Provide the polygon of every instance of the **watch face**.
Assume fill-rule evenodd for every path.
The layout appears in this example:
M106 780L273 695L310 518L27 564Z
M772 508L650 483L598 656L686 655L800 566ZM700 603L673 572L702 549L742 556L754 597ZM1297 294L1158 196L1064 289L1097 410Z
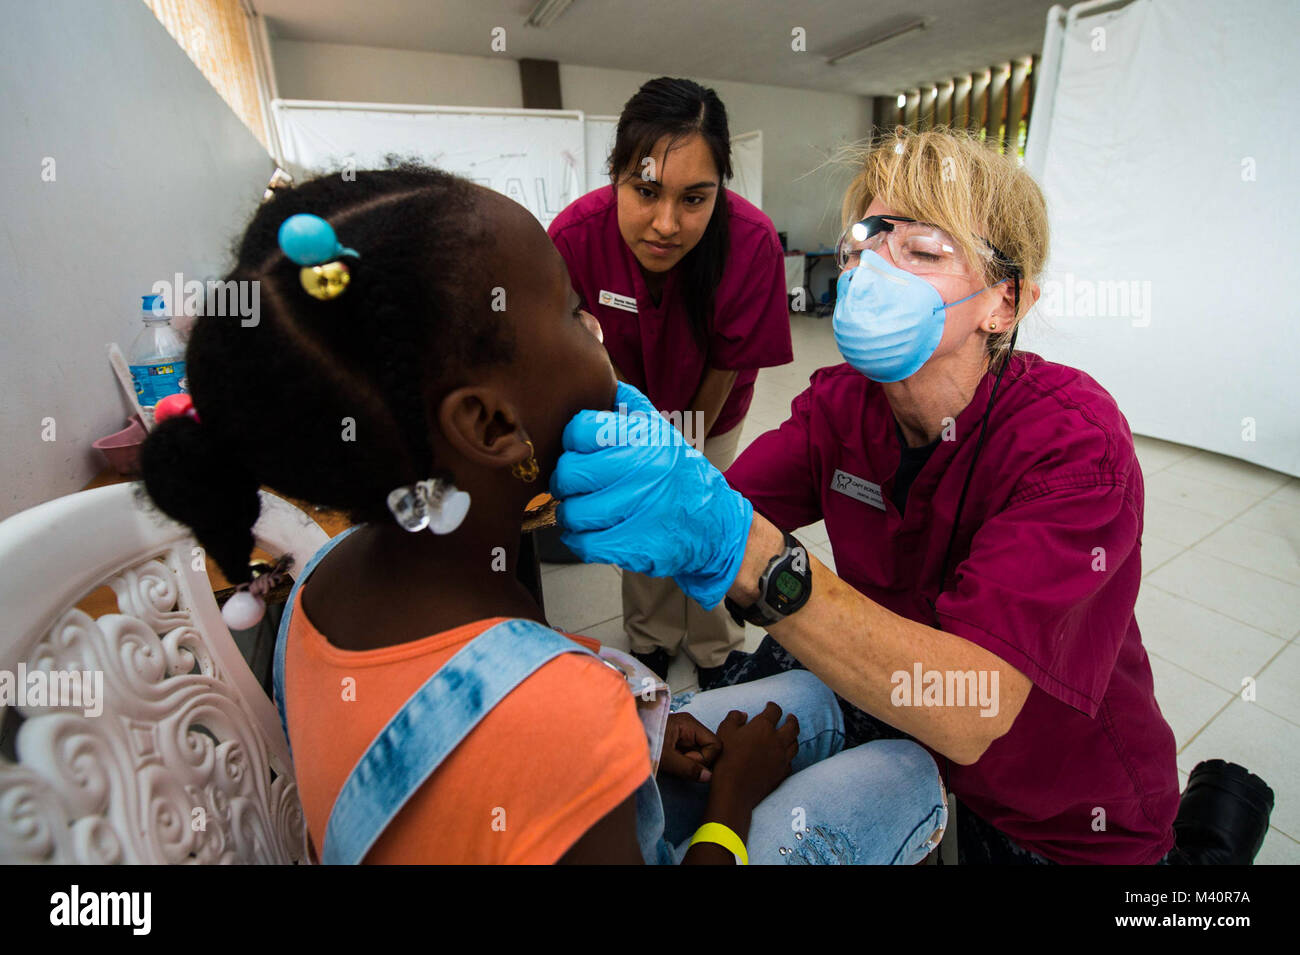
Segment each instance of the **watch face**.
M803 592L803 582L799 577L787 570L783 570L776 576L775 585L778 593L788 601L796 601Z
M761 596L755 605L745 609L745 619L750 622L765 627L800 609L807 600L810 592L811 584L807 554L802 545L787 534L787 550L785 554L773 559L760 581Z

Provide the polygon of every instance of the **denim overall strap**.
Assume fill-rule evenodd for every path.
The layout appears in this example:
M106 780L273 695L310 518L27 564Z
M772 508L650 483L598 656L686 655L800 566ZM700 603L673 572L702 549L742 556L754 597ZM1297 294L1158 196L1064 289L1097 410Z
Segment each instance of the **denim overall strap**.
M359 526L354 526L345 530L325 543L309 560L302 570L298 573L283 610L277 636L273 658L273 685L275 702L286 741L292 757L291 745L288 740L284 687L285 658L292 611L299 591L315 567L326 554L344 539L356 530Z
M645 780L635 792L636 830L639 846L645 865L674 865L678 863L674 848L665 838L665 815L661 795L656 778L652 775Z
M461 649L410 697L372 742L349 775L335 801L326 828L321 860L324 864L359 864L399 810L489 711L543 664L565 653L592 653L587 648L533 620L510 619L489 628Z

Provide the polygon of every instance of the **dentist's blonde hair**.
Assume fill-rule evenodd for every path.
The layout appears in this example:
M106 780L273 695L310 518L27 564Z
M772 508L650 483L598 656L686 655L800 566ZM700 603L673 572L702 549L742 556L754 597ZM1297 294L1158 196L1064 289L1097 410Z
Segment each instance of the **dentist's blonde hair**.
M860 168L845 194L842 205L843 226L862 218L876 197L900 215L939 226L953 236L968 262L983 264L984 279L990 284L1008 276L980 240L981 236L1008 256L1021 270L1020 312L1012 324L989 337L989 353L996 358L1009 347L1011 333L1033 303L1025 288L1039 277L1048 257L1049 231L1045 202L1036 181L1009 155L1002 155L967 132L940 127L918 133L901 127L866 147L851 147L849 160Z

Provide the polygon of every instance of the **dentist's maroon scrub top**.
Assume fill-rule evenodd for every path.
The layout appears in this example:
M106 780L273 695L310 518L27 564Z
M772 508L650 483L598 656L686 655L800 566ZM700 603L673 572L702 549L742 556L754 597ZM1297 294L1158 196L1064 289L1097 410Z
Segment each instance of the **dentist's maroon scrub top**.
M757 438L727 471L727 480L778 527L791 531L824 518L839 577L888 610L964 638L991 652L1027 676L1034 686L1012 727L969 767L937 757L958 800L1023 846L1059 863L1152 864L1170 851L1179 796L1174 737L1154 698L1152 673L1133 611L1141 577L1143 482L1127 422L1109 394L1085 373L1018 351L1004 375L963 510L946 583L938 585L944 553L995 375L989 371L955 422L953 440L940 441L912 484L902 517L890 499L901 453L893 414L881 387L846 364L817 370L783 426Z
M669 270L658 306L651 301L636 259L619 232L615 186L609 184L573 201L552 223L548 232L567 264L573 286L585 308L599 320L610 358L629 383L644 393L661 413L687 411L706 371L706 358L695 342L681 293L680 265ZM725 434L745 420L759 368L789 363L793 359L782 248L773 224L762 211L735 193L727 191L729 236L727 261L715 295L707 367L739 372L709 436Z

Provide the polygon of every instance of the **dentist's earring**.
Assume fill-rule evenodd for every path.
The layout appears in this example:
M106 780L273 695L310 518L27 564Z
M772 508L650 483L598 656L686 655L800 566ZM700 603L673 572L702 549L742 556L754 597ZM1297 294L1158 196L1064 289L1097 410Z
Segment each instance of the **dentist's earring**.
M999 324L995 321L990 323L989 328L990 332L996 332Z

